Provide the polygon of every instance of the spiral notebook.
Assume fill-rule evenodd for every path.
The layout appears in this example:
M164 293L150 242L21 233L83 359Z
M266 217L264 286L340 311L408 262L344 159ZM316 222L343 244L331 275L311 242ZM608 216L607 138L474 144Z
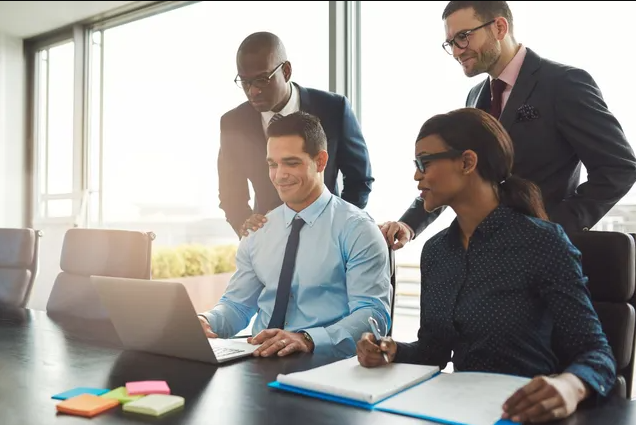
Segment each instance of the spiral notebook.
M305 371L278 375L277 380L269 384L271 388L348 405L369 410L375 410L418 418L450 425L496 425L512 424L512 421L500 420L503 402L519 388L529 382L530 378L498 374L470 372L441 373L438 367L432 366L404 364L391 364L375 368L365 368L359 365L357 356Z

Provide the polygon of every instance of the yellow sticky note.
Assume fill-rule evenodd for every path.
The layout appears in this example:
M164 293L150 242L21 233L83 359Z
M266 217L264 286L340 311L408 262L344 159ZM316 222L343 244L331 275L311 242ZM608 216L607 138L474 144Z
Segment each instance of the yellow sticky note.
M119 401L122 405L139 399L145 396L141 395L129 395L125 387L122 386L100 396L109 399L113 399Z
M162 394L151 394L142 398L123 405L123 411L155 416L159 416L181 407L184 405L184 398L179 396Z

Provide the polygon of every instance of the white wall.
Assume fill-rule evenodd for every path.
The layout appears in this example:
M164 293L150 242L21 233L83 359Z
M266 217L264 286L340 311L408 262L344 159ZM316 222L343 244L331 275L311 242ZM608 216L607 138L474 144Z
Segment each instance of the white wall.
M25 62L22 39L12 37L0 32L0 227L23 227L25 223L26 169L25 130Z

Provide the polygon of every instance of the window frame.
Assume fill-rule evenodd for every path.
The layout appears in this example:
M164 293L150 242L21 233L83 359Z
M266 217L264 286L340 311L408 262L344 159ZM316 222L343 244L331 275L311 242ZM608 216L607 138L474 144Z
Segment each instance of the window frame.
M76 227L85 226L88 221L88 206L91 194L90 179L91 168L89 147L91 114L102 111L91 111L90 82L91 47L94 32L98 32L157 14L198 3L200 1L140 1L42 35L24 40L26 59L26 101L27 105L26 134L27 170L25 223L30 226L52 223L71 223ZM51 195L43 194L39 183L42 170L46 171L46 164L39 164L38 121L38 52L72 40L75 44L74 70L73 153L73 193ZM349 98L356 113L360 111L359 85L356 79L359 67L359 1L329 1L329 86L331 91L345 95ZM73 203L72 215L68 217L49 217L41 207L42 202L58 199L71 199Z

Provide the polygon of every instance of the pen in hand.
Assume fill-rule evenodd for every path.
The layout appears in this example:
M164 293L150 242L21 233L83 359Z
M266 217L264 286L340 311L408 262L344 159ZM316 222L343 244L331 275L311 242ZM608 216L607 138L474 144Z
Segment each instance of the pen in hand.
M372 317L369 317L368 321L371 328L374 336L379 346L380 346L381 342L381 338L382 338L380 333L378 324L376 320ZM382 354L384 359L387 364L389 363L389 360L387 355L386 352L382 351Z

